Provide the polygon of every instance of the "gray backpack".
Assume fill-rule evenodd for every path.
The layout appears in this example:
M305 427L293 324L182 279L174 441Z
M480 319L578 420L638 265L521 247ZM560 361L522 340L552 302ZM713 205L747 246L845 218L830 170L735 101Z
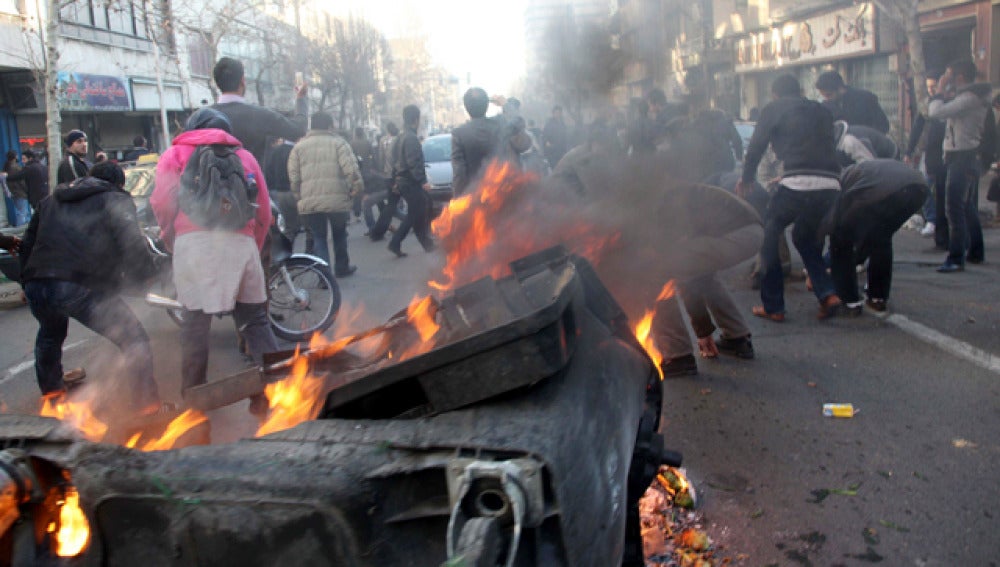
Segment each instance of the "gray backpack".
M255 206L249 197L250 187L242 163L233 146L221 145L203 145L197 147L191 156L182 174L179 196L179 207L194 223L204 228L237 231L243 228L255 215Z

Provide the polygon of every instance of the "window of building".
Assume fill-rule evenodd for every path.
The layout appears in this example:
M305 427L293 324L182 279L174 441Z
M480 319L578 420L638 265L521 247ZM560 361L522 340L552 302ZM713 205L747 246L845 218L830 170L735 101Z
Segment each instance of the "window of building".
M188 35L187 43L192 74L200 76L210 76L212 71L213 65L212 49L206 34L202 33L195 33Z
M61 15L64 22L105 30L121 34L143 38L147 37L145 19L147 15L143 0L117 0L110 2L103 0L74 0L63 5L60 10Z

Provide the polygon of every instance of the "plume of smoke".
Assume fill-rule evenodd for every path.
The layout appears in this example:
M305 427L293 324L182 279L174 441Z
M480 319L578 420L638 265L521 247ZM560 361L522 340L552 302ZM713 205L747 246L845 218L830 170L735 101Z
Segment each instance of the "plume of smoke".
M758 215L746 202L719 188L687 182L672 173L668 165L654 158L644 160L607 158L583 172L582 184L567 183L557 176L540 181L529 174L507 170L501 177L493 165L470 198L469 207L451 220L450 230L442 231L442 245L454 270L451 281L456 287L487 275L501 276L510 261L559 243L590 260L614 296L632 317L651 307L664 283L671 279L684 280L722 270L752 257L759 249L764 234ZM473 253L469 249L470 242L479 242Z

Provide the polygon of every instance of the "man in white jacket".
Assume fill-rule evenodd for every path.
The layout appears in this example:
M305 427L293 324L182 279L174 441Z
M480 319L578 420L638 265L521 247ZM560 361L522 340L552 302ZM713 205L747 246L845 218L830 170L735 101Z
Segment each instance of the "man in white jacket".
M965 262L980 263L984 260L983 237L978 215L978 184L981 168L978 155L989 105L990 85L986 83L974 83L978 71L970 58L951 63L937 84L936 91L929 105L928 117L946 121L946 132L943 144L945 166L947 171L945 186L946 217L950 228L948 256L937 271L943 273L964 272Z

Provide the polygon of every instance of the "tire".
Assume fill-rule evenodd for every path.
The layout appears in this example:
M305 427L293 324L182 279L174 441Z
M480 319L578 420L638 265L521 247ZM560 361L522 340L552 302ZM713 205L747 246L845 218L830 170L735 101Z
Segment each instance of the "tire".
M307 341L317 332L322 333L331 326L337 315L341 302L341 297L339 287L328 267L309 258L291 258L281 266L272 267L267 289L268 295L268 318L275 335L285 340L297 342ZM282 268L287 271L289 277L299 294L297 295L288 287Z

